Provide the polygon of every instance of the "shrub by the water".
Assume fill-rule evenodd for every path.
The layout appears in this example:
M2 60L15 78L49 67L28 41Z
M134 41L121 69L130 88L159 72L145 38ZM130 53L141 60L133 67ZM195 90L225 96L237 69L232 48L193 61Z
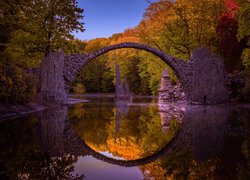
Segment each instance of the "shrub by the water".
M85 92L85 88L83 84L81 83L76 83L76 84L73 88L73 92L76 93L81 94Z
M9 61L6 61L6 56L4 61L3 57L2 56L1 58L0 65L0 103L7 104L22 104L28 102L35 96L36 90L36 84L37 84L36 80L34 76L25 72L23 68L19 67L18 67Z

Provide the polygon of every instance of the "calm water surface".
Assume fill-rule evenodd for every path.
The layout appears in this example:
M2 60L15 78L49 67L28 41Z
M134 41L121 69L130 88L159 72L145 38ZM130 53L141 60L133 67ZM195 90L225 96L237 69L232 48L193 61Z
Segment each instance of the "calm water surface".
M132 102L114 101L112 96L102 97L85 96L86 102L64 107L47 110L17 118L13 118L0 121L0 179L59 179L120 180L167 179L250 179L250 110L242 107L230 105L224 106L187 106L180 104L170 104L158 105L153 98L134 98Z

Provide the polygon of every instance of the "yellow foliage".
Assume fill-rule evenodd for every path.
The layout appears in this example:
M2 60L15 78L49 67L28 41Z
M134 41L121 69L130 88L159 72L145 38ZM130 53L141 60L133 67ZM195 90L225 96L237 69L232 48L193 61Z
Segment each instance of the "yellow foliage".
M115 155L117 155L124 158L128 160L135 159L139 158L142 152L141 153L141 149L135 139L136 138L121 137L116 139L115 137L107 140L107 145L109 152Z
M162 167L160 162L161 161L157 160L153 162L142 166L140 166L141 171L143 171L147 178L148 177L150 179L161 180L172 179L168 177L165 177L165 174L167 170Z

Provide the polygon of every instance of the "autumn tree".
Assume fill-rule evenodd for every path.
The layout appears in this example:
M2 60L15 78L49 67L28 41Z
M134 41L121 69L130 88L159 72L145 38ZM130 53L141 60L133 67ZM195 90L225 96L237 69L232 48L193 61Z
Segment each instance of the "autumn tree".
M72 32L76 30L83 31L83 23L80 22L83 10L77 7L77 2L73 0L54 1L50 0L4 0L0 2L0 85L0 102L5 103L21 103L29 101L35 93L36 83L31 76L24 68L38 66L43 56L51 51L56 50L60 48L68 50L72 48Z
M235 1L237 2L239 6L239 10L236 13L236 14L238 21L239 26L237 36L238 39L241 43L243 50L241 57L243 61L244 66L245 66L246 86L246 87L243 93L244 97L246 95L250 96L249 93L250 95L250 37L250 20L249 22L250 14L250 2L246 0L239 0Z
M76 0L65 0L61 1L57 0L37 0L33 1L29 0L22 8L18 9L18 16L21 18L18 22L19 28L12 33L12 37L11 41L8 46L8 50L12 55L14 59L18 59L20 62L20 64L32 65L33 66L38 64L40 59L45 55L52 51L59 49L67 49L71 45L69 40L73 39L72 31L83 31L83 23L79 21L84 17L82 16L83 10L84 9L78 8ZM27 60L30 60L30 63L27 63Z
M161 50L168 54L180 59L189 60L193 49L199 46L204 45L211 47L214 51L217 47L216 26L218 22L218 18L225 8L224 5L224 0L211 0L213 1L205 0L198 1L192 0L179 0L175 1L167 0L160 0L150 4L149 7L145 10L143 18L139 25L136 28L136 35L140 38L140 42L145 43ZM159 86L160 78L162 71L168 66L155 56L145 54L141 56L143 61L139 64L140 70L140 75L150 79L149 84L151 91L157 94L157 89ZM170 74L172 82L177 81L174 72L170 69Z
M250 20L249 22L250 14L250 2L246 0L238 0L239 4L240 7L237 15L239 26L238 32L237 36L239 41L243 41L245 45L244 46L244 50L242 54L242 57L244 65L247 67L250 65L250 28L249 30L250 24Z
M137 94L149 94L150 92L149 87L148 89L149 82L148 84L148 79L139 75L139 64L141 59L140 52L143 52L136 49L126 48L121 48L123 49L118 49L108 53L109 59L106 64L109 68L113 77L113 82L115 86L116 82L116 73L115 66L116 62L119 66L122 80L123 81L125 77L126 77L132 93ZM110 44L116 44L124 42L139 42L139 38L136 35L137 30L135 29L126 29L123 33L110 37L111 41Z
M27 74L23 69L16 65L15 61L7 50L8 49L8 45L12 38L12 33L17 29L21 27L18 24L20 18L18 14L19 9L27 3L22 0L17 1L11 0L4 0L0 2L0 103L10 104L23 103L28 101L33 98L35 92L35 88L33 84L35 84L33 77Z
M108 92L113 91L114 88L113 83L113 77L110 72L109 67L106 66L107 61L109 60L108 55L109 54L104 54L94 59L84 67L77 77L73 84L73 89L76 89L77 86L82 88L84 87L86 92ZM81 53L90 53L104 47L109 45L110 41L109 39L105 38L99 38L95 39L84 42L84 47L82 47L82 51L79 52ZM77 41L78 45L81 45L80 41Z
M14 7L14 2L2 1L0 3L0 49L1 53L6 47L6 43L10 40L11 35L10 35L11 33L14 29L14 23L12 22L15 22L16 8L17 8L19 4L17 2ZM12 3L13 8L10 8L11 6ZM15 21L12 21L13 20Z
M165 1L158 1L150 4L148 8L146 8L142 20L136 28L136 34L140 39L140 41L149 45L152 46L156 47L162 50L166 50L166 46L160 42L160 35L163 31L164 30L164 26L169 16L173 13L172 10L173 2L164 0Z
M222 11L225 9L224 4L224 0L211 0L213 1L205 0L198 1L192 0L191 1L185 0L180 0L174 1L166 0L162 0L151 4L145 11L143 19L137 28L138 30L139 37L141 37L142 41L150 45L153 45L169 54L179 58L188 60L189 59L193 49L198 46L203 45L214 46L216 43L216 26L218 21L218 17L220 16Z
M177 0L173 7L174 13L171 18L169 22L165 26L165 30L163 36L169 44L170 48L170 54L183 59L189 59L192 52L194 48L205 45L215 49L216 41L216 26L218 22L218 18L223 10L224 8L224 0L204 0L198 1L190 0L192 1L182 0Z

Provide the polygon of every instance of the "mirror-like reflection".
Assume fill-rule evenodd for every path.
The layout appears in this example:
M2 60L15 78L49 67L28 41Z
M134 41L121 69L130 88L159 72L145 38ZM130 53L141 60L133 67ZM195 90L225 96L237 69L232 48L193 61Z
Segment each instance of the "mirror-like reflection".
M124 116L126 118L128 114L129 108L129 103L131 103L127 100L125 99L119 100L120 99L116 100L115 99L115 104L116 116L115 121L116 119L116 133L120 132L119 131L121 120L122 116Z
M73 175L72 173L74 169L73 163L77 161L78 157L74 155L65 153L62 148L64 144L63 139L63 135L64 121L67 116L66 108L61 109L54 109L50 111L45 111L36 115L32 115L28 117L20 118L14 120L1 123L0 128L0 179L83 179L84 175Z
M62 156L64 153L64 139L65 121L67 117L68 110L66 106L60 108L41 112L38 116L40 120L38 125L41 133L40 132L41 138L41 142L42 146L46 152L49 152L51 156Z
M103 179L113 178L126 179L141 179L145 178L164 179L168 178L179 179L250 179L250 126L249 121L250 111L241 107L223 106L187 106L180 104L164 104L159 106L152 101L139 100L134 103L113 102L111 98L102 98L96 99L92 97L88 102L77 104L69 107L65 106L57 109L52 109L20 118L4 121L0 125L0 179L92 179L96 178Z

